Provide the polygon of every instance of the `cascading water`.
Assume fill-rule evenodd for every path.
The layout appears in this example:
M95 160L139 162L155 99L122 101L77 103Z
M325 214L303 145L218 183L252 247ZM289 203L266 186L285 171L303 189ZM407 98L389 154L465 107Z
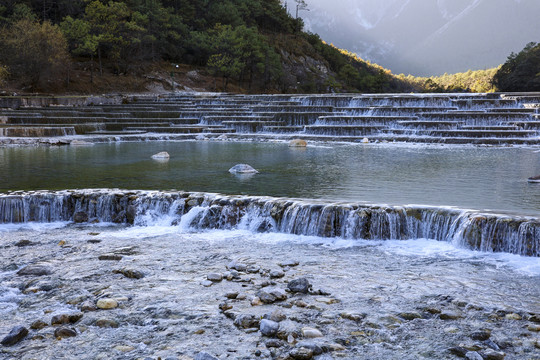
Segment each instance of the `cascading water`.
M458 246L480 251L503 252L540 257L540 222L539 218L517 217L457 210L448 208L372 206L353 204L329 204L277 198L228 196L203 193L93 190L76 191L18 193L0 195L0 223L10 223L72 221L76 218L75 214L85 214L84 218L91 222L107 222L145 226L179 226L180 230L225 229L243 229L255 232L278 232L290 234L372 240L407 240L423 238L454 243Z

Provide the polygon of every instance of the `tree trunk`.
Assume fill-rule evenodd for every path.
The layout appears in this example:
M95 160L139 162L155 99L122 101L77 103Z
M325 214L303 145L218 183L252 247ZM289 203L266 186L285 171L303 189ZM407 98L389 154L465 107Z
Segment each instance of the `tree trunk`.
M103 74L102 60L101 53L101 49L102 48L98 47L98 54L99 64L100 76L104 75Z
M91 57L91 63L90 68L91 74L90 81L93 85L94 73L94 57L92 52Z

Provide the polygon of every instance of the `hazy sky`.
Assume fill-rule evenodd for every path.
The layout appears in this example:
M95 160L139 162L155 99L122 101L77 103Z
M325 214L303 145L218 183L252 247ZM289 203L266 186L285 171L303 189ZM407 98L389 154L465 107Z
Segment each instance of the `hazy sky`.
M328 42L357 53L361 56L391 69L395 73L411 73L417 75L428 75L488 68L502 64L511 52L518 52L530 41L540 41L540 0L332 0L305 0L310 11L301 11L300 16L305 20L306 30L317 33ZM288 0L290 13L295 14L295 1Z

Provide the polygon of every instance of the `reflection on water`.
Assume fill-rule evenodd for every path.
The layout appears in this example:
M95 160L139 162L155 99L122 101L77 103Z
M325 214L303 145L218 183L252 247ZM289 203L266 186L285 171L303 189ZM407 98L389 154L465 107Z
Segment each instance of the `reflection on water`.
M540 185L527 183L527 178L540 173L540 154L533 149L517 148L498 148L354 145L311 147L301 150L288 148L287 144L198 142L166 142L101 144L91 147L0 148L0 190L90 188L165 189L310 198L376 203L432 205L517 212L532 215L540 214ZM228 172L229 167L239 163L248 163L261 173L251 177L236 177ZM167 151L171 156L169 162L157 162L150 157L159 151Z

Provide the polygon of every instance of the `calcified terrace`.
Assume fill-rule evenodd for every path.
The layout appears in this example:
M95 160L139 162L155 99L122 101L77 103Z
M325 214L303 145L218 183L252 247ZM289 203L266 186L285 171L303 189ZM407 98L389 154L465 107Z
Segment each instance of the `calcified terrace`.
M64 139L56 143L69 143L73 138L82 137L90 141L103 141L149 139L178 139L209 138L252 139L278 138L285 139L300 137L313 140L360 142L366 138L370 141L502 145L515 144L540 145L540 93L503 94L390 94L370 95L348 94L304 95L248 95L175 93L167 95L79 97L8 97L0 98L0 143L25 143L24 138L46 137Z

